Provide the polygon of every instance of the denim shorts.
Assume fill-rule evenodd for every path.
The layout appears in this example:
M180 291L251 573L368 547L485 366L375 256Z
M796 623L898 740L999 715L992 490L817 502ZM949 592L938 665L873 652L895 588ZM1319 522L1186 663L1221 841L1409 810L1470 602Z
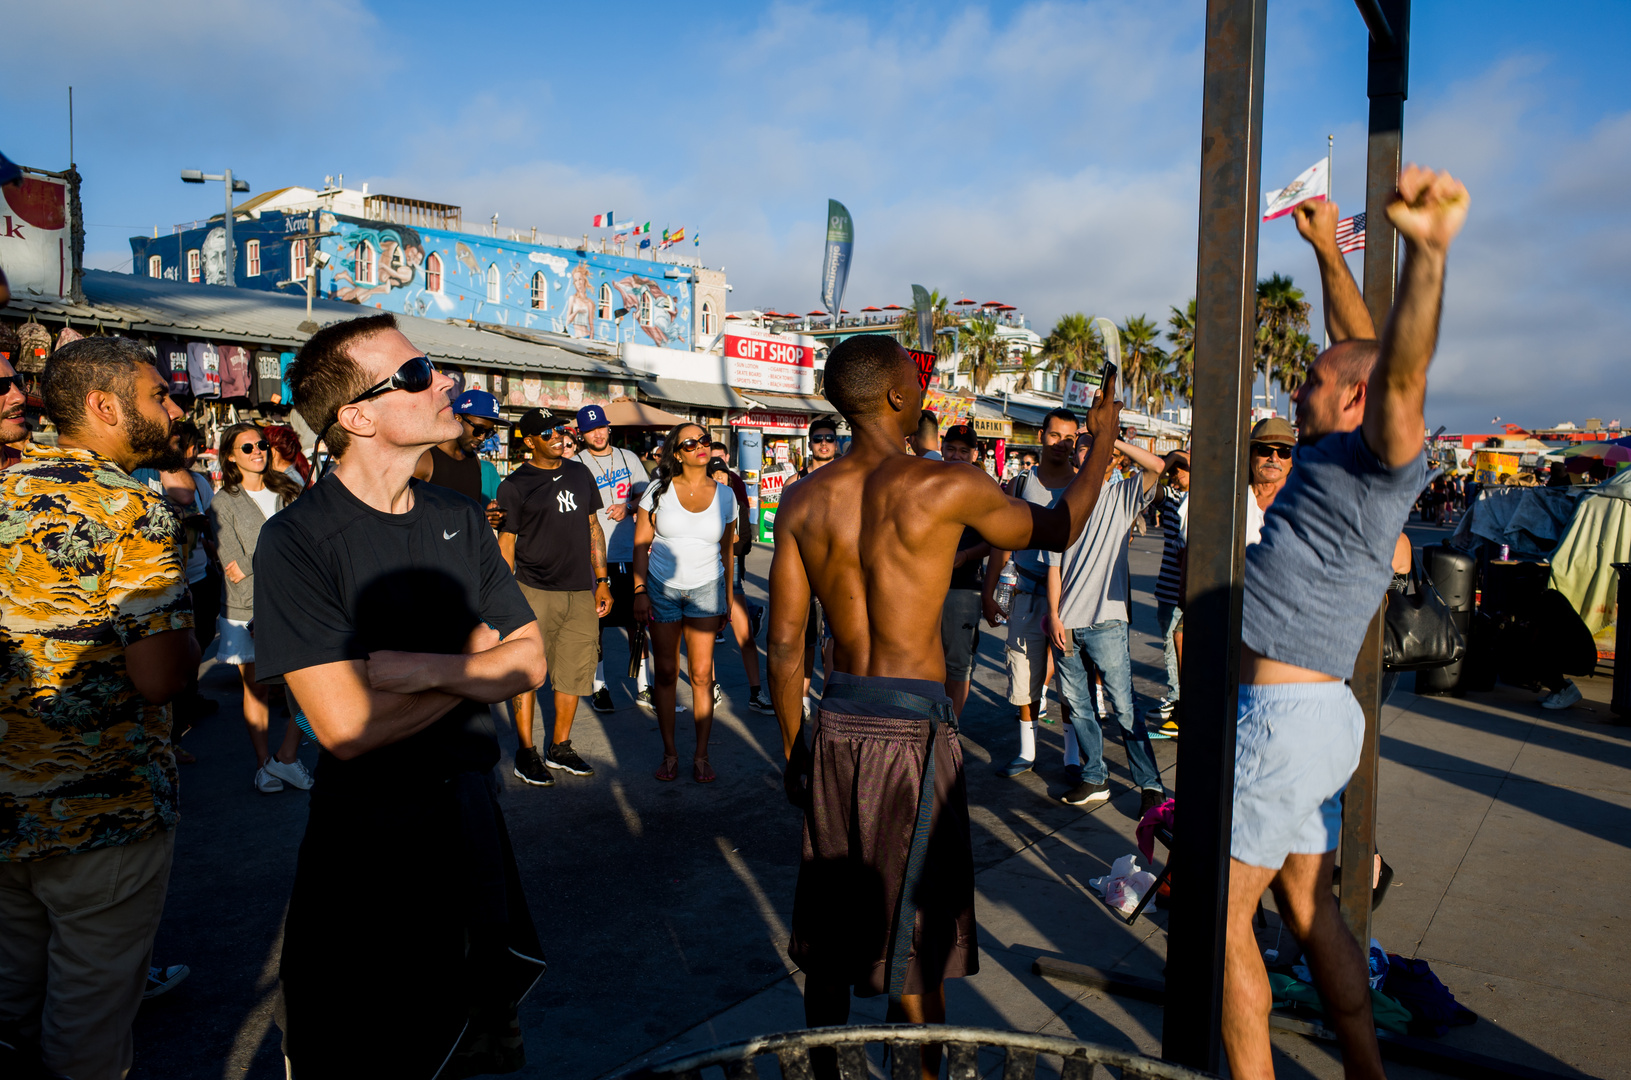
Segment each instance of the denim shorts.
M1231 846L1232 857L1254 867L1279 870L1288 854L1324 854L1338 847L1341 829L1341 795L1359 762L1365 723L1361 707L1344 681L1239 686Z
M722 616L728 612L729 594L723 573L719 578L709 584L688 589L680 589L661 582L650 582L648 589L653 621L663 623L679 622L684 618L702 619Z

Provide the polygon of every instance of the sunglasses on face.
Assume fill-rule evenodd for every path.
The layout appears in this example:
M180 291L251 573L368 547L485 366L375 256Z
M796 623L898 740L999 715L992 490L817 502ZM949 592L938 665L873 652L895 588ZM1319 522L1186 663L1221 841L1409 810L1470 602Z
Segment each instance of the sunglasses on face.
M264 440L257 442L247 442L242 444L237 447L238 452L246 454L251 454L257 452L266 452L269 448L270 444Z
M678 449L688 453L696 451L699 447L708 446L709 444L706 440L695 438L688 438L676 444Z
M436 372L428 357L418 356L407 361L387 379L371 387L347 403L356 404L398 389L411 393L420 393L430 388Z
M809 440L812 444L831 443L836 443L837 439L836 435L810 436Z
M478 435L485 439L493 434L496 429L493 425L476 425L466 420L466 422L474 434Z
M1255 455L1264 457L1273 456L1287 461L1293 457L1293 448L1280 445L1262 444L1253 444L1252 450Z
M14 376L0 376L0 396L4 396L10 393L14 387L20 391L23 389L23 381L20 376L12 375Z

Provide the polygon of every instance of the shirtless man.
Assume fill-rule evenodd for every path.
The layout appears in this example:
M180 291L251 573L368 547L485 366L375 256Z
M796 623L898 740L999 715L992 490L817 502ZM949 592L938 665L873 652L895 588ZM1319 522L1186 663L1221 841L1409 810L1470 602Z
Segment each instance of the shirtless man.
M803 857L794 906L790 955L806 974L805 1015L811 1027L847 1021L851 987L862 997L889 992L891 1021L944 1022L943 979L977 971L971 845L960 751L947 695L939 619L962 530L973 527L996 548L1063 550L1079 536L1098 498L1117 432L1120 402L1100 402L1088 416L1095 436L1091 457L1053 509L1008 497L988 475L955 462L930 461L905 452L905 437L916 430L923 400L914 361L892 338L861 334L835 346L826 366L825 394L849 422L853 437L848 453L785 490L778 515L770 587L769 684L789 760L787 793L805 809ZM801 733L804 630L812 594L823 603L835 639L833 663L810 741ZM917 880L905 881L912 850L926 851ZM933 805L926 836L914 828L925 800ZM867 792L867 802L851 820L852 793ZM938 1053L925 1055L924 1077L938 1069Z
M1265 514L1261 542L1247 547L1233 803L1222 1034L1232 1075L1243 1080L1273 1077L1268 1026L1270 986L1251 925L1263 890L1273 887L1281 917L1302 943L1343 1053L1346 1076L1382 1078L1363 951L1340 917L1330 884L1341 821L1340 796L1359 761L1365 725L1362 710L1343 680L1351 674L1367 626L1388 586L1397 539L1426 478L1423 411L1429 364L1436 348L1447 252L1467 213L1467 190L1448 175L1407 166L1386 212L1406 246L1397 299L1379 342L1369 337L1369 314L1335 244L1336 208L1328 203L1297 217L1319 256L1333 346L1320 355L1294 397L1299 427L1295 469Z

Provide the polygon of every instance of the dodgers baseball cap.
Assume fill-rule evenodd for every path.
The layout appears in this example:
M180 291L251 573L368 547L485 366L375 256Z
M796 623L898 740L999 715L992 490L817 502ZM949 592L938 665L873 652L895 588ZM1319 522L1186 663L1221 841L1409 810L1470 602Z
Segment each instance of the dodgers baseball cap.
M577 426L580 433L611 426L606 414L604 407L598 404L589 404L580 408L577 413L576 420Z
M454 404L453 411L455 415L465 415L479 417L496 421L500 419L498 404L493 395L478 389L472 389L464 392Z
M539 436L561 427L571 426L574 416L534 407L523 415L515 425L515 432L523 437Z

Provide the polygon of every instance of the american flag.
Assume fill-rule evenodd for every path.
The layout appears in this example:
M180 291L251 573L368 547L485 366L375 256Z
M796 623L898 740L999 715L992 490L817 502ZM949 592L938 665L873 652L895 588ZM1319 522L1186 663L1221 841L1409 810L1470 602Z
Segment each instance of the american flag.
M1336 228L1336 238L1340 251L1345 254L1365 248L1366 214L1362 212L1339 221Z

